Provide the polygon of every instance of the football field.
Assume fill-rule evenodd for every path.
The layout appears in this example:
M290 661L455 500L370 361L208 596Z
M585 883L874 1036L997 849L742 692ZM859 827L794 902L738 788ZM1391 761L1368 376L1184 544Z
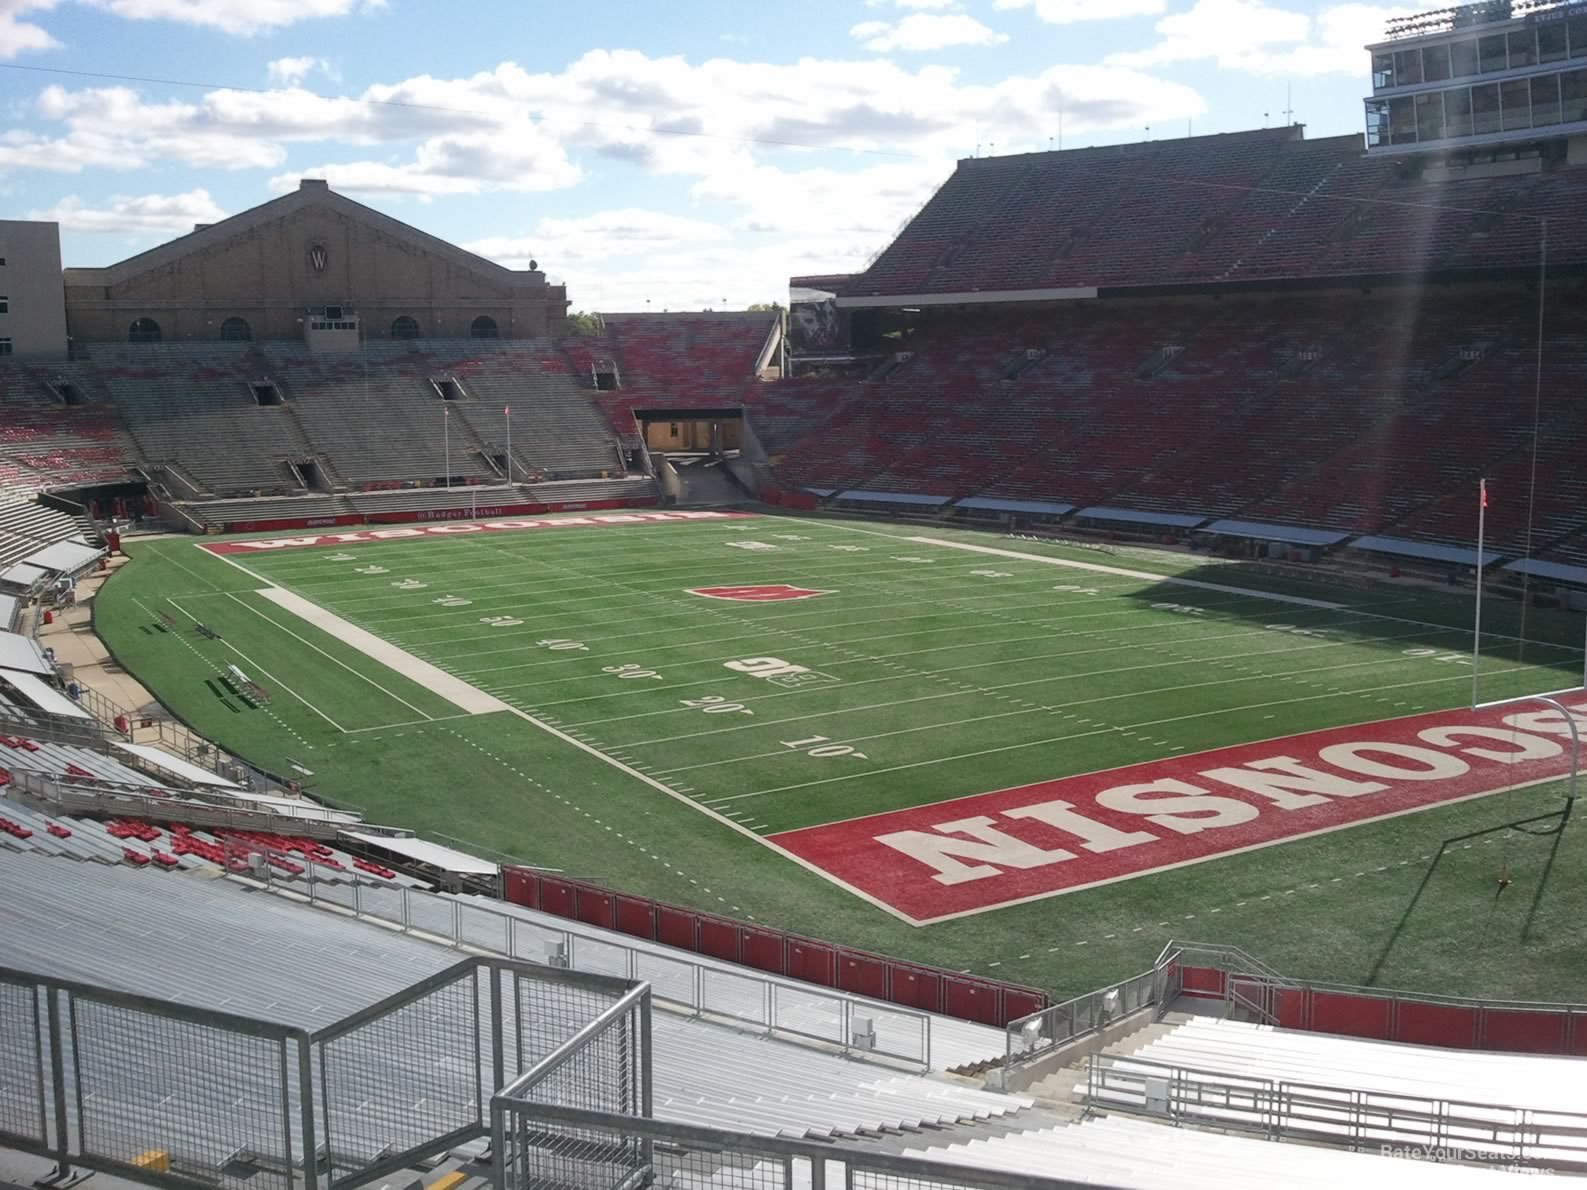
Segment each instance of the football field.
M196 728L273 770L310 769L320 792L391 821L646 893L929 961L1073 992L1140 969L1170 935L1236 943L1295 973L1528 996L1566 995L1585 897L1574 837L1495 833L1432 861L1443 838L1557 808L1568 756L1560 722L1464 712L1472 691L1470 595L1302 584L1245 566L1142 550L1101 550L930 527L715 513L638 513L280 536L262 541L146 543L101 596L95 619L120 660ZM1534 609L1521 642L1519 609L1492 601L1481 673L1484 699L1577 685L1582 659L1578 620ZM273 692L269 708L249 708L212 681L230 663ZM1515 882L1496 896L1501 866ZM186 630L203 622L219 641Z

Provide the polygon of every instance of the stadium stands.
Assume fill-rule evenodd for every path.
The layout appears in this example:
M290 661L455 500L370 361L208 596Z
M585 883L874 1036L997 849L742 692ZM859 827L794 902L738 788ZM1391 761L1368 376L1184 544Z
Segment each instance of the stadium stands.
M906 358L878 381L790 381L815 392L832 412L782 449L777 474L789 486L1007 498L1173 511L1469 545L1475 533L1475 481L1482 474L1509 497L1509 507L1489 520L1490 543L1511 553L1523 547L1532 460L1533 391L1537 356L1535 298L1522 292L1411 294L1199 300L1067 304L1036 315L963 314L922 323L897 343ZM1583 528L1582 487L1567 462L1586 429L1569 381L1587 362L1587 307L1567 296L1547 314L1539 439L1536 549Z
M1582 172L1560 161L1539 159L1538 173L1492 177L1436 171L1425 156L1364 156L1359 135L1305 141L1296 127L1046 153L967 159L868 269L845 284L848 295L985 294L1024 290L1415 274L1436 270L1536 267L1539 217L1551 219L1550 258L1562 264L1587 259L1587 231L1570 213L1581 208Z

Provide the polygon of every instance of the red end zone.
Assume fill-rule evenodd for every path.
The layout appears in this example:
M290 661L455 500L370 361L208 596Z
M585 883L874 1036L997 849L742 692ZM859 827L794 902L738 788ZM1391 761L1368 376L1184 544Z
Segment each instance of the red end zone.
M218 555L258 554L293 549L368 543L409 538L442 537L474 533L531 530L565 527L581 527L743 519L755 518L755 513L720 511L675 511L671 512L598 513L582 516L561 516L545 518L520 517L472 522L450 522L403 528L343 531L296 536L201 544L200 548Z
M1484 711L1447 711L1313 732L1030 785L773 835L774 844L918 925L1073 891L1389 817L1564 777L1571 771L1570 731L1562 713L1513 705ZM1587 728L1587 702L1573 694L1565 702Z

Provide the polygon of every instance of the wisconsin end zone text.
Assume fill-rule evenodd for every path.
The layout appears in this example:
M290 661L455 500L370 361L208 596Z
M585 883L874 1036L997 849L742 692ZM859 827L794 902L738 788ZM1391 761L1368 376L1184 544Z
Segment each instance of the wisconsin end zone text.
M1330 729L1055 780L772 835L778 846L918 925L1097 886L1380 819L1562 778L1570 771L1570 728L1561 712L1508 709L1438 712L1350 727ZM1578 694L1566 701L1578 723L1587 728L1587 700Z

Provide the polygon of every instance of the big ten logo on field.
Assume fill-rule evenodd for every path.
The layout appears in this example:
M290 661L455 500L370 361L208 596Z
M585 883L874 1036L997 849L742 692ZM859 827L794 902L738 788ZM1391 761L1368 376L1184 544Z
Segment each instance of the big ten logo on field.
M717 586L688 589L688 593L707 598L745 602L769 602L807 599L836 592L830 590L810 589L784 584L758 584L752 585Z
M765 680L784 687L797 688L841 682L839 678L776 658L750 658L725 663L726 668L745 675Z

